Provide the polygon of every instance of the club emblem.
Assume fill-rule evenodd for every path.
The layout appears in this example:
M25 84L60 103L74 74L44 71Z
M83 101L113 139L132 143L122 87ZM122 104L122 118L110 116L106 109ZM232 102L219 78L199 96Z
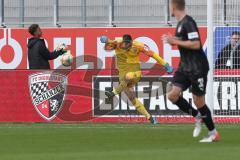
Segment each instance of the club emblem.
M49 121L55 118L56 116L61 110L62 105L64 101L66 91L67 81L67 76L58 73L44 72L43 73L39 73L30 75L29 78L29 87L30 93L32 100L32 102L36 110L40 115L43 118Z

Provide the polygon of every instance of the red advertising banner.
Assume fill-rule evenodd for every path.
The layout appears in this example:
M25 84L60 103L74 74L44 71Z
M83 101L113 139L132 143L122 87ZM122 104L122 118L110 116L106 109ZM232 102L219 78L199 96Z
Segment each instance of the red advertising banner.
M99 39L101 35L105 35L112 39L120 37L125 34L131 34L135 40L142 42L146 44L154 51L160 55L165 59L171 64L177 68L179 56L179 52L177 48L173 48L169 45L163 43L161 39L162 35L168 33L175 34L175 28L60 28L62 29L54 28L50 28L48 29L43 29L43 37L50 51L55 49L60 43L64 43L69 46L70 50L74 57L77 57L72 68L70 69L110 69L111 67L108 62L114 56L114 52L107 52L103 50L103 44L101 44ZM27 31L27 29L11 29L0 29L0 49L1 53L0 60L0 69L28 69L27 54L27 40L31 37ZM66 69L66 67L61 66L60 59L58 58L51 62L51 69ZM200 28L201 37L202 41L206 50L206 28ZM142 62L150 62L152 63L155 62L148 57L142 57ZM151 66L146 68L150 69Z
M130 105L124 93L114 99L114 103L108 102L105 94L106 88L117 85L118 79L116 75L107 71L62 70L40 71L16 70L2 70L0 78L1 87L0 88L0 121L3 122L88 122L125 122L129 123L136 122L146 122L145 118L139 115L136 111L134 107ZM152 115L156 116L161 123L185 123L192 122L192 118L182 113L177 107L167 100L166 93L166 83L170 81L171 77L156 75L151 75L154 73L145 71L145 74L136 86L138 92L138 96L141 102L144 103L147 109ZM214 102L214 113L216 122L228 122L233 123L240 122L239 113L239 96L240 84L239 82L240 76L232 76L230 80L222 75L215 76L214 88L215 92L213 96ZM192 103L191 92L187 91L182 95Z
M113 83L116 85L118 80L116 76L105 76L110 73L104 72L99 72L97 75L95 71L86 72L81 70L32 71L24 70L4 70L0 72L0 81L1 85L0 90L0 121L3 122L65 122L83 122L87 121L92 122L146 122L145 118L139 115L136 111L134 107L128 104L128 101L123 94L115 99L116 104L114 105L106 101L105 89ZM175 106L168 101L166 101L166 84L169 80L169 77L162 77L160 81L158 76L150 76L146 75L137 86L140 94L146 94L139 98L143 102L150 113L155 116L160 117L159 120L166 123L175 122L191 122L191 118L185 115ZM141 89L148 87L153 88L147 92L151 92L151 96L147 93L141 92Z

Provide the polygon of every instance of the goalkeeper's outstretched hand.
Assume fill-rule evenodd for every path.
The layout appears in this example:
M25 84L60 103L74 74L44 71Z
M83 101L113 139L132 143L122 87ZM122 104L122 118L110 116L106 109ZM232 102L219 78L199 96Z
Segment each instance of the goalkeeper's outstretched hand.
M106 36L101 36L100 39L101 43L107 43L108 41L108 37Z
M167 73L170 74L174 72L172 71L174 71L172 66L170 66L167 62L164 66L166 70Z

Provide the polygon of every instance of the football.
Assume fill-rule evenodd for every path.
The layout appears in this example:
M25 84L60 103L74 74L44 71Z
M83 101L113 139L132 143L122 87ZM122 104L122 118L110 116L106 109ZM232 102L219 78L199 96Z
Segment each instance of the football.
M68 67L72 65L73 61L73 57L71 53L69 52L71 51L68 51L62 55L61 58L61 62L63 66Z

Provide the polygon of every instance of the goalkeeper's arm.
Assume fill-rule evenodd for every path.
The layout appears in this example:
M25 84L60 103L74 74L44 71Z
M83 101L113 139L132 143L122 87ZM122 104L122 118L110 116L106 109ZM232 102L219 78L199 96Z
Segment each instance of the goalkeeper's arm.
M101 36L100 41L103 43L105 43L104 49L108 51L115 50L117 47L117 42L112 40L105 36Z
M159 64L163 66L164 66L165 70L166 68L167 73L171 73L173 72L173 68L162 58L158 55L160 54L155 53L151 50L150 50L148 46L144 45L143 51L142 52L150 57L154 58L158 63Z

